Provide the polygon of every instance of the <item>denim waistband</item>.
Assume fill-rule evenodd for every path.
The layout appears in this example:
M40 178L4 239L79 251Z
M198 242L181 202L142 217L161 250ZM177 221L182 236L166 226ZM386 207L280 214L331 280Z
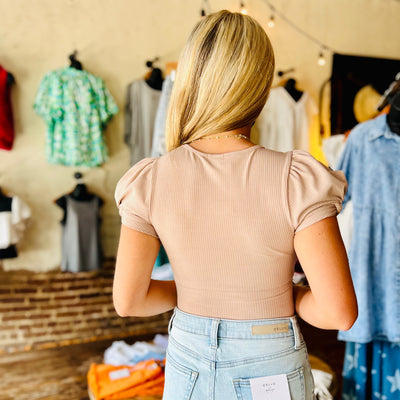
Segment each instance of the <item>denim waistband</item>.
M207 336L211 338L218 339L254 339L271 338L294 337L295 343L295 348L299 348L302 344L303 340L296 316L270 319L244 320L236 320L213 318L199 316L187 313L175 308L169 324L169 332L172 326L189 333Z

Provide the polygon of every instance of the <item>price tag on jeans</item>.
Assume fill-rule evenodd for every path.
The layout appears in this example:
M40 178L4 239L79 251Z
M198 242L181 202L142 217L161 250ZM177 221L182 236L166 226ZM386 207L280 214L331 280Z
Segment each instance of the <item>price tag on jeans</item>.
M251 389L252 395L252 400L289 400L291 399L288 382L286 374L281 374L279 375L269 376L251 379L250 380Z

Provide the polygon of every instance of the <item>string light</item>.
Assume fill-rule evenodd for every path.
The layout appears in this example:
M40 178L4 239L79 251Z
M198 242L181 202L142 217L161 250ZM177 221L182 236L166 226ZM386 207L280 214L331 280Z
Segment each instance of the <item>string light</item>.
M268 27L272 27L275 25L274 16L276 15L282 19L295 30L302 35L315 43L320 47L321 51L320 50L318 61L317 60L318 65L322 66L326 65L326 60L324 56L324 51L328 51L332 53L336 52L334 49L326 45L311 35L295 24L290 20L281 12L274 7L268 0L264 0L270 9L272 13L270 20L268 23Z
M326 65L326 60L324 56L323 52L322 50L319 54L319 57L317 62L319 66L323 66Z
M275 25L275 19L273 13L270 18L270 19L267 24L269 28L273 28Z
M202 0L202 6L200 11L200 15L202 19L204 17L209 13L211 13L210 4L209 5L208 0ZM208 13L207 11L208 8Z
M245 6L243 1L241 1L240 4L240 11L243 15L247 15L248 13L248 12Z

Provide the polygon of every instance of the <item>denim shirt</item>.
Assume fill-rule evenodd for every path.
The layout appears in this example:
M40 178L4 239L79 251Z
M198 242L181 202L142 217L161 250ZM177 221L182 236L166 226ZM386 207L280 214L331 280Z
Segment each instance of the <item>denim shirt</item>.
M345 173L349 186L343 204L352 199L354 210L354 231L349 253L349 262L358 302L359 316L353 327L348 331L340 331L338 336L340 340L365 343L375 340L400 341L400 143L400 136L390 131L386 121L386 114L358 125L351 132L337 167Z

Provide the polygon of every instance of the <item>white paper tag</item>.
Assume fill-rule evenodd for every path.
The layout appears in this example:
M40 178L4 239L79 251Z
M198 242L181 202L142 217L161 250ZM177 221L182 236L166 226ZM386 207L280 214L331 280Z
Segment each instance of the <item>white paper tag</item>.
M121 369L113 371L110 372L109 375L110 380L116 380L128 377L130 376L130 372L128 368L124 368L122 369Z
M258 378L250 379L251 391L253 400L290 400L291 398L286 374L280 374L282 375L267 376Z

